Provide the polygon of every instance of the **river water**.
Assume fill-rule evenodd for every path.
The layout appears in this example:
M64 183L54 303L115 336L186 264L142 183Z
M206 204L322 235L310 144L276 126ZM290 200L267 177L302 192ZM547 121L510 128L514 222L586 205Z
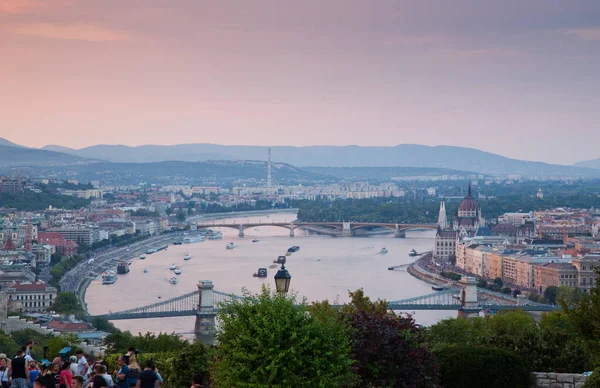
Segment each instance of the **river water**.
M268 267L292 245L300 245L300 250L288 257L286 266L291 275L291 290L311 301L327 299L332 302L343 303L348 301L348 290L363 289L366 295L373 299L382 298L389 301L424 295L432 292L431 286L413 277L404 270L388 271L389 266L410 263L414 258L408 256L409 249L414 249L419 252L431 250L435 231L408 231L405 238L394 238L393 234L366 237L340 238L311 234L297 229L294 237L289 237L289 229L268 226L246 229L244 238L238 237L238 229L214 228L223 232L223 240L209 240L199 243L168 246L168 250L148 255L145 260L132 258L131 271L125 275L120 275L113 285L102 285L99 279L92 282L86 293L86 300L90 314L95 315L118 311L154 303L194 291L199 280L212 280L216 290L241 296L243 287L252 292L259 292L264 283L274 288L273 277L278 269ZM118 328L135 332L165 332L188 333L194 329L194 317L167 318L113 321ZM279 213L266 216L240 217L215 221L215 223L242 223L260 221L289 222L296 218L294 213ZM442 311L419 311L414 314L417 322L426 325L432 324L443 318L455 316L456 312ZM177 265L183 271L176 286L167 280L175 274L168 269L171 264ZM268 278L260 279L252 276L261 266L268 269ZM230 241L235 243L235 249L227 250L225 246ZM192 260L182 260L186 252L192 256ZM379 252L384 246L388 249L387 255ZM252 238L259 238L259 242L252 242Z

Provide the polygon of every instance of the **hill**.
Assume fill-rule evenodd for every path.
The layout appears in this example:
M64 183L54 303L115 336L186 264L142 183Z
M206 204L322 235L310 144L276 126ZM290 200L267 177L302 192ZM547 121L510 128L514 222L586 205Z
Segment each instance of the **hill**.
M569 176L592 177L600 176L598 171L581 167L554 165L545 163L513 159L471 148L448 146L429 146L409 144L403 144L398 146L382 147L340 146L310 146L302 147L280 146L271 147L273 160L301 167L310 166L339 167L387 167L392 166L438 168L466 171L497 175L518 174L525 176ZM148 145L133 147L118 145L98 145L77 150L54 146L47 146L43 149L55 150L86 158L102 159L117 162L152 162L176 160L181 161L200 161L213 159L234 160L266 160L268 146L229 146L210 144L182 144L169 146Z
M37 149L27 148L19 146L0 145L0 166L38 165L43 165L47 166L52 165L66 165L85 161L85 159L80 157L64 153Z
M324 175L331 176L341 179L356 180L367 180L371 181L375 180L388 181L393 178L400 180L421 177L461 176L466 178L471 175L478 175L474 172L437 168L411 167L304 167L304 170Z
M584 161L579 162L574 164L574 166L579 167L587 168L600 169L600 158L596 158L598 159L595 159Z
M26 148L26 147L19 145L8 140L4 138L0 137L0 145L7 146L15 147L20 148Z

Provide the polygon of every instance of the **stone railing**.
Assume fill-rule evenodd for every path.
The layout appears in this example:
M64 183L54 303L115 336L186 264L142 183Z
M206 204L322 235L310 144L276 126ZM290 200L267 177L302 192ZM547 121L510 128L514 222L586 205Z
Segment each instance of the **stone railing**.
M532 374L532 388L581 388L585 381L586 377L582 374L552 373L542 373L536 372Z

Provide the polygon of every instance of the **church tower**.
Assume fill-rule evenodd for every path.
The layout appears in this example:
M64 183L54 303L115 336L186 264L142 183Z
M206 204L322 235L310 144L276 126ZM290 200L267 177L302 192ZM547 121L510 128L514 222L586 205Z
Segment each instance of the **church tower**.
M447 217L445 207L445 203L443 199L440 204L440 208L439 213L437 225L443 230L447 229L448 224L447 223Z

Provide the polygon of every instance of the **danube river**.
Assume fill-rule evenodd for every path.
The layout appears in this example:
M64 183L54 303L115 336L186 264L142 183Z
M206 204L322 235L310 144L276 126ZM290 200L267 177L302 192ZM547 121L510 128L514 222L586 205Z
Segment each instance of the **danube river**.
M348 290L363 289L366 295L374 299L398 300L432 293L430 285L414 278L404 270L389 271L387 267L411 262L414 258L408 256L409 249L414 249L420 252L431 250L435 231L408 231L405 238L394 238L393 234L367 237L339 238L311 234L297 229L295 237L289 237L289 229L268 226L245 229L245 238L239 238L237 230L225 228L213 228L223 232L223 240L209 240L199 243L169 246L168 250L148 255L145 261L132 257L131 271L125 275L120 275L113 285L102 285L99 279L92 282L86 293L86 300L90 314L95 315L119 311L149 304L175 297L196 290L198 280L212 280L216 290L241 295L243 287L251 292L259 292L264 283L274 288L274 276L278 268L267 268L292 245L300 245L300 250L288 257L286 266L292 276L291 289L301 297L306 297L308 301L325 300L341 303L348 301ZM134 332L167 332L188 333L193 331L195 317L114 321L117 327ZM268 216L240 217L215 221L215 223L240 223L259 221L289 222L295 218L295 213L279 213ZM426 326L442 318L455 316L456 312L442 311L420 311L415 314L416 321ZM171 264L177 265L183 271L176 286L167 280L175 274L168 269ZM252 276L261 266L268 269L268 278L260 279ZM227 242L233 242L236 247L230 251L226 249ZM192 256L191 260L182 260L186 252ZM389 249L387 254L379 253L382 247ZM253 238L258 238L260 242L252 242Z

